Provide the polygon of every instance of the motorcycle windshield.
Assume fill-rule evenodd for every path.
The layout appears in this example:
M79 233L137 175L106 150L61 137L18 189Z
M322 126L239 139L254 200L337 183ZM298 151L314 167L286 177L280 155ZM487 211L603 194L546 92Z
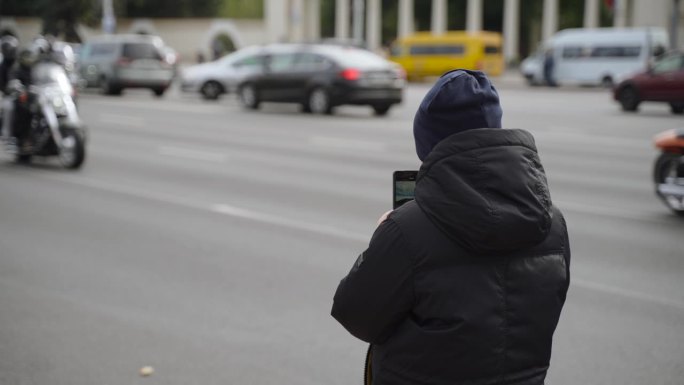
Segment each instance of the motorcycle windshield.
M47 86L59 88L63 92L67 94L72 94L72 86L64 69L59 65L52 63L39 63L32 69L32 81L34 85L41 86Z

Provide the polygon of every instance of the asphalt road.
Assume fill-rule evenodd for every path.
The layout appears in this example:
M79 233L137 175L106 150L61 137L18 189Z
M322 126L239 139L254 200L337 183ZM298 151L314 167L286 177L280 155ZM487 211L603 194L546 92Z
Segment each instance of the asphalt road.
M91 131L86 164L77 172L63 170L53 161L38 161L32 166L14 165L4 154L0 161L0 384L72 385L165 384L360 384L365 348L329 316L334 289L367 243L378 217L391 206L391 171L418 168L410 131L414 111L429 85L411 85L404 104L384 118L374 118L368 108L344 107L331 117L299 114L297 105L265 105L261 111L244 111L232 97L213 103L174 93L160 100L141 90L116 98L87 93L81 96L81 112ZM548 384L663 384L682 385L684 376L684 221L671 215L654 197L650 173L655 154L650 138L660 131L682 125L681 117L671 116L666 106L644 105L640 114L622 114L604 90L576 88L557 89L527 88L510 78L494 80L501 92L505 126L529 129L534 134L549 177L553 201L566 213L573 253L571 290L556 335ZM145 365L155 368L151 377L141 377L137 371Z

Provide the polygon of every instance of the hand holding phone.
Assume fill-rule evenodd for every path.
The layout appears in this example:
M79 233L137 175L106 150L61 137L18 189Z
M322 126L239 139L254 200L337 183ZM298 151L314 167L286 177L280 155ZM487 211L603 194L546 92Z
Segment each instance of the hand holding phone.
M396 209L402 205L414 199L414 195L417 175L418 171L395 171L393 174L393 208Z

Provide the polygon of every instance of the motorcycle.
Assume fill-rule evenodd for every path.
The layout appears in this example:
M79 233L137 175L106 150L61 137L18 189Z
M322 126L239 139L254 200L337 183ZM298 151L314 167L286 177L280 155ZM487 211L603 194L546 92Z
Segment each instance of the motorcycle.
M677 215L684 216L684 129L674 129L658 134L654 139L654 145L662 151L655 162L653 174L656 193L665 204L669 208Z
M16 161L22 163L29 163L34 155L44 157L57 156L64 167L72 169L80 168L85 159L85 146L87 130L79 115L74 98L75 91L63 67L55 63L49 62L35 64L32 70L32 85L26 87L17 82L9 86L13 94L22 104L26 105L30 113L30 118L25 126L18 129L26 130L22 136L22 143L18 143L13 139L4 144L8 152L15 156Z

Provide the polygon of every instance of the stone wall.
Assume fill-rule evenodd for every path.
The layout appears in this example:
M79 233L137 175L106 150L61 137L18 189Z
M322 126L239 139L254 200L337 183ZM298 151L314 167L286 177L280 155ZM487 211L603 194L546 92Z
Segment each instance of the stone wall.
M117 24L117 33L144 33L158 35L164 40L166 44L174 48L179 54L182 62L189 63L195 61L198 53L202 53L207 58L211 58L211 48L212 42L219 34L224 34L230 37L237 48L253 45L269 43L269 39L264 21L260 20L210 19L118 19ZM22 44L28 43L41 32L42 20L35 18L0 18L0 31L7 30L16 35ZM82 40L86 41L90 37L100 35L101 31L84 26L80 26L78 30Z

